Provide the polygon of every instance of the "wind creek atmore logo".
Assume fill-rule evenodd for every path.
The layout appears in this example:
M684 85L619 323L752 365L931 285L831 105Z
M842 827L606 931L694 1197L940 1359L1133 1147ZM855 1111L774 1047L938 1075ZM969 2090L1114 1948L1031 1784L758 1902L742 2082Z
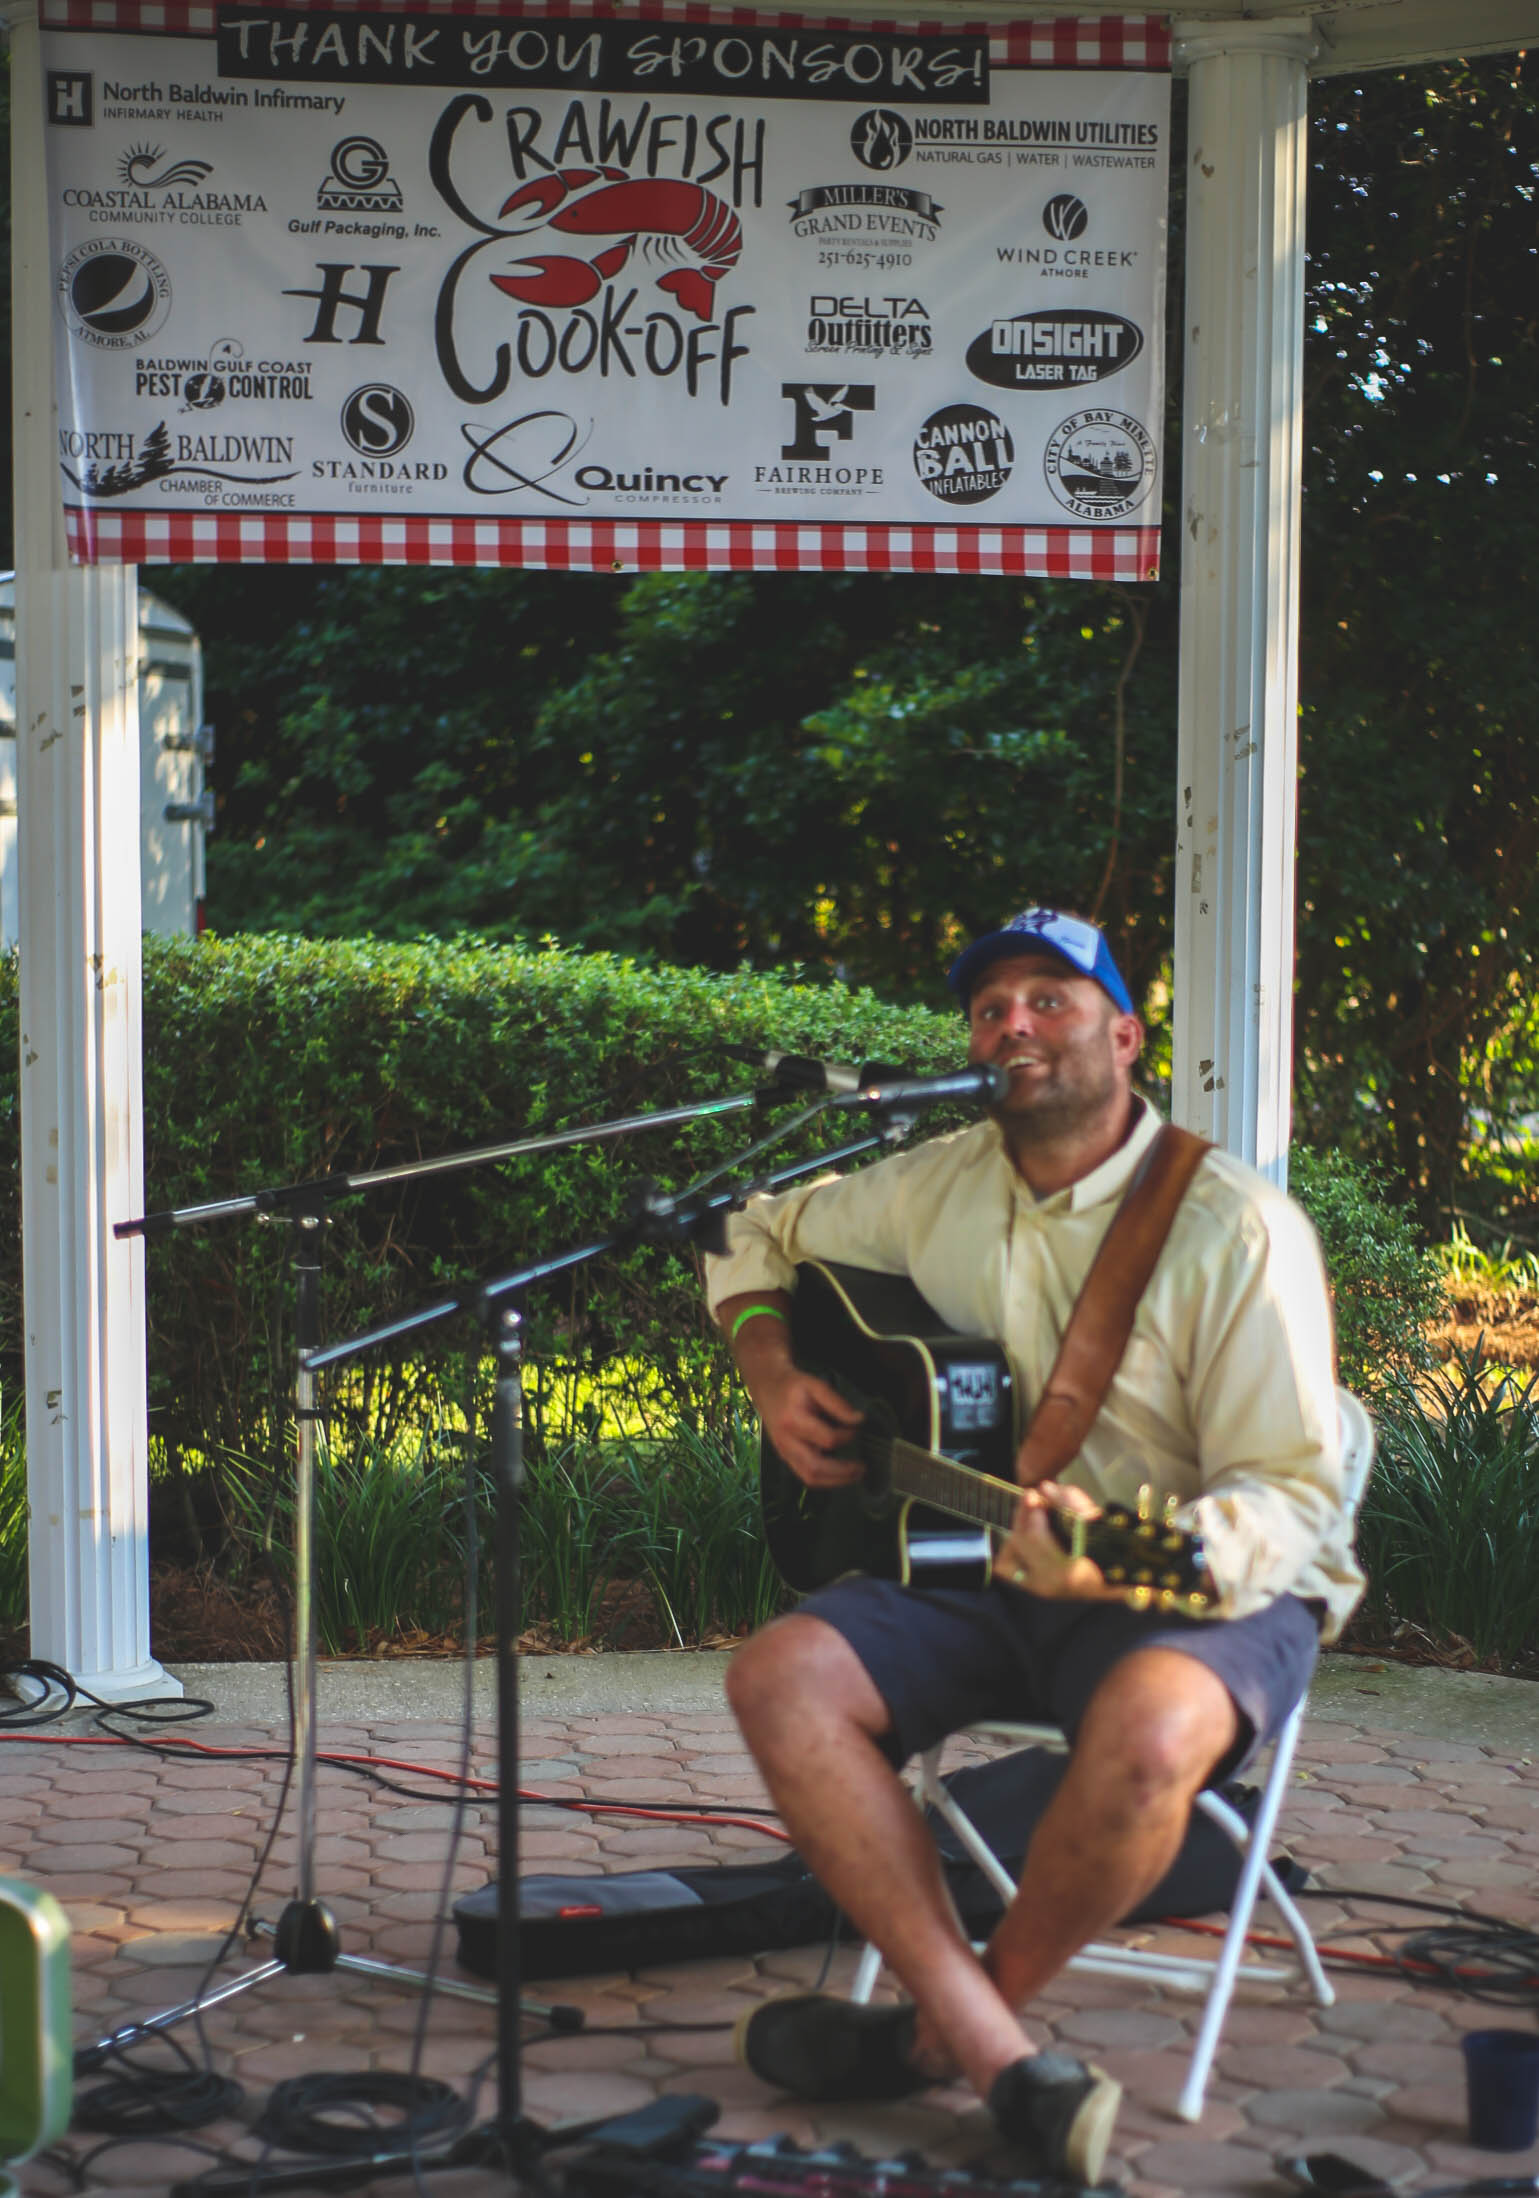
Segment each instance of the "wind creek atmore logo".
M1103 380L1131 363L1143 350L1143 332L1122 314L1096 310L1073 313L1045 310L997 318L971 342L966 353L966 366L978 379L1002 389L1058 388Z
M1013 441L1004 423L988 409L968 404L952 404L930 414L914 440L913 457L917 477L931 494L947 504L973 506L991 499L1010 479L1015 459Z
M1157 455L1153 439L1141 423L1119 411L1094 408L1075 413L1061 423L1049 439L1044 452L1044 469L1049 488L1057 501L1076 517L1091 520L1115 520L1130 514L1148 495L1154 483Z
M170 313L173 293L162 261L132 238L101 238L76 247L62 262L56 287L59 306L69 332L79 340L100 349L125 350L138 348L155 334Z

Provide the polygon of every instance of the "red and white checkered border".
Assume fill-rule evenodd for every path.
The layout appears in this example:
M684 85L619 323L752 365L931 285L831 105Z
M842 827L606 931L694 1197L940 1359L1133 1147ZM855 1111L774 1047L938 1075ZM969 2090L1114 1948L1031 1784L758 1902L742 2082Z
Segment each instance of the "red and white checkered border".
M412 517L371 518L323 514L168 514L108 513L65 507L70 554L76 562L149 564L215 562L496 566L554 570L631 571L659 570L858 571L987 573L1127 582L1159 578L1160 534L1158 527L809 525L699 520L622 522Z
M347 0L355 12L581 20L592 19L757 25L764 28L886 32L953 37L965 33L989 38L991 65L1002 68L1090 69L1157 72L1171 67L1170 18L1140 14L1121 17L1067 17L1012 22L940 21L927 17L870 19L706 5L702 0L595 0L584 6L569 0L410 0L406 7L383 0ZM45 29L214 37L216 8L204 0L41 0L40 21ZM290 7L329 6L334 0L285 0Z

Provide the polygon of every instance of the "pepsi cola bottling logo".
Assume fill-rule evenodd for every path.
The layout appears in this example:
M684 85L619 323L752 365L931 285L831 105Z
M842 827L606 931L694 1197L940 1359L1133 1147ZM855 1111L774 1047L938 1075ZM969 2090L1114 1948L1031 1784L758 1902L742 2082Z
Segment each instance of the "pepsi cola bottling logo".
M131 238L102 238L77 247L61 264L56 288L60 310L72 336L97 348L120 350L134 349L147 341L160 329L171 309L172 293L165 267L155 255Z
M916 436L913 451L915 470L920 481L933 496L950 505L971 506L990 500L1010 480L1015 456L1012 439L1004 423L988 408L970 404L952 404L932 413Z

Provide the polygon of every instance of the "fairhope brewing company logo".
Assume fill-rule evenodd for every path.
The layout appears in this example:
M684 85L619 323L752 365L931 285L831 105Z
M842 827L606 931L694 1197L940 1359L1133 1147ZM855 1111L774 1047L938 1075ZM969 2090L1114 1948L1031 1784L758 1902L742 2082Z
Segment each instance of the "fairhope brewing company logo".
M1010 480L1015 454L1011 437L1002 420L985 408L967 404L953 404L936 411L927 419L915 439L913 455L916 473L927 490L944 503L967 506L979 504L994 496Z
M402 192L391 176L388 155L376 139L357 134L340 140L331 150L329 174L317 191L316 204L322 213L399 213L403 205Z
M98 500L125 495L159 481L164 493L197 494L214 503L292 504L292 496L230 497L219 486L230 483L261 487L295 478L292 438L265 434L180 434L172 438L163 420L139 442L131 432L61 429L59 435L61 471L82 494ZM253 466L288 467L287 471L228 470ZM64 460L86 461L79 473Z
M243 345L235 338L223 338L210 345L206 354L191 356L150 355L135 362L134 395L160 399L181 397L183 411L205 412L216 409L227 401L308 402L312 397L310 360L245 360Z
M133 350L150 339L171 312L172 294L168 276L159 258L129 238L101 238L76 247L62 262L56 287L60 310L72 335L98 349Z
M340 422L344 436L353 449L365 457L386 458L397 454L411 439L415 424L413 408L403 392L389 384L378 383L363 385L351 393L341 409Z
M1044 469L1049 487L1057 501L1078 518L1113 521L1131 512L1149 494L1156 471L1156 452L1152 438L1142 424L1122 412L1104 409L1088 409L1069 416L1051 435L1044 451Z
M815 293L809 300L806 347L811 352L829 351L850 352L900 358L930 357L932 350L932 331L927 309L920 299L900 296L849 296Z
M1045 310L996 319L971 342L966 353L967 368L979 379L1001 389L1061 387L1098 382L1128 366L1143 350L1143 331L1122 315L1097 309L1074 313Z
M206 186L214 167L205 159L175 157L159 145L141 144L127 149L118 164L118 185L105 188L71 184L60 191L61 205L87 213L93 223L222 227L240 227L246 214L267 212L266 199L257 191L229 191Z
M793 407L793 434L779 452L783 463L755 465L754 484L780 494L812 490L822 494L852 495L884 483L883 467L830 463L832 441L850 442L855 435L857 418L873 413L877 404L874 384L816 384L782 383L782 395Z
M914 129L907 117L893 110L872 109L859 116L851 127L850 140L852 152L864 167L877 171L890 170L901 166L908 158L914 143Z

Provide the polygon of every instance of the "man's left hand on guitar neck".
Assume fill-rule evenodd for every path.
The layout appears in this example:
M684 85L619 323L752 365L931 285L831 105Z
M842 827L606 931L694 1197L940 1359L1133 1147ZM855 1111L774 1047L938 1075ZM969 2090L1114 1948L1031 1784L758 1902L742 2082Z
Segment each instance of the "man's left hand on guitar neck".
M1061 1544L1051 1526L1050 1513L1095 1519L1101 1510L1084 1490L1051 1481L1023 1489L1013 1526L995 1552L994 1579L1044 1598L1095 1601L1126 1601L1127 1590L1108 1585L1097 1565L1087 1556L1074 1557Z

